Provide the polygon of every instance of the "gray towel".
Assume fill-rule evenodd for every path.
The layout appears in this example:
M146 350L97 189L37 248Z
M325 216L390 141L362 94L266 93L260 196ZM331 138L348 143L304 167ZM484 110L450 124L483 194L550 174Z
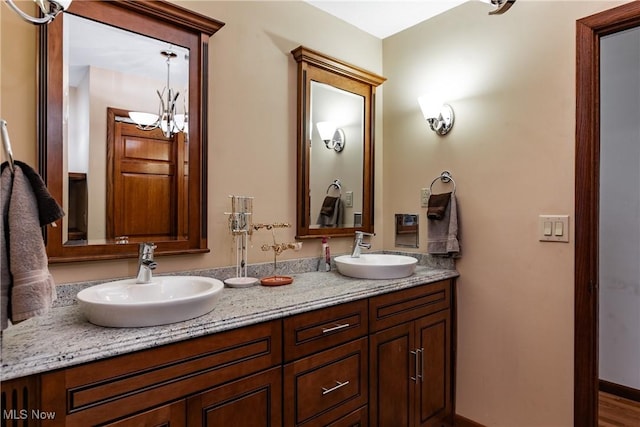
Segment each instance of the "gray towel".
M338 227L342 226L343 222L344 210L343 203L340 197L336 197L326 196L323 202L323 206L317 220L317 224L323 227ZM331 206L328 206L330 202L333 202L333 209L331 209Z
M427 219L428 227L427 252L432 255L455 257L459 257L460 253L460 246L458 240L458 225L457 206L455 193L452 193L448 204L444 212L442 219Z
M8 217L8 253L10 273L12 278L10 285L9 311L12 323L17 323L38 315L47 313L56 297L55 283L48 269L48 260L41 230L38 206L35 193L21 168L16 164L13 179L13 184L9 198Z
M8 226L8 210L13 178L9 168L4 168L0 177L0 209L2 216L0 223L0 330L4 330L8 325L8 320L10 316L9 309L9 300L11 280L8 259L8 248L5 236L5 232Z

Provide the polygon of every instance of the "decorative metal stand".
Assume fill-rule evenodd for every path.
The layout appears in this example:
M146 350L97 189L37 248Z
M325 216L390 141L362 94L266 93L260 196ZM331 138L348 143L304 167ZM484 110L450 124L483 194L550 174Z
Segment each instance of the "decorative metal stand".
M229 227L235 241L236 263L236 277L230 278L223 281L229 287L241 288L256 285L259 281L257 278L247 277L248 253L247 247L248 241L248 236L253 228L251 223L252 211L253 197L243 196L235 196L231 195L232 212L224 214L229 215Z
M261 246L261 250L266 252L271 250L274 252L273 265L273 276L266 277L261 279L260 282L263 286L280 286L290 284L293 282L293 278L289 276L285 276L277 275L277 256L289 249L300 250L303 242L278 243L276 242L275 231L276 228L287 228L292 226L287 223L275 223L273 224L259 224L253 227L256 231L261 228L265 228L272 231L273 240L273 244L264 244Z

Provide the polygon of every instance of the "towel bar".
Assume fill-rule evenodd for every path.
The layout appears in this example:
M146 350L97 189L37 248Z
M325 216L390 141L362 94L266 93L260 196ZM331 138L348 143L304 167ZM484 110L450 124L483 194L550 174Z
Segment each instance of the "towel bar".
M435 183L439 180L444 183L449 183L449 182L453 183L453 189L452 193L456 194L455 193L456 189L456 184L452 177L451 173L450 172L445 170L437 177L432 181L429 188L430 194L432 194L433 193L432 188L434 184Z
M339 195L340 196L341 196L342 186L341 188L341 183L339 179L336 179L328 186L327 191L327 195L333 186L334 187L338 189Z

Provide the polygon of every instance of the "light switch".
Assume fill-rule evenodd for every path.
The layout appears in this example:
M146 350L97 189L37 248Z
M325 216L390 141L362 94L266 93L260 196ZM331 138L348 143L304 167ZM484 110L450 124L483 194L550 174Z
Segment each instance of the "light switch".
M539 228L538 233L540 241L559 242L569 242L569 215L539 215Z
M559 221L555 221L554 226L554 235L557 236L563 236L564 230L563 222Z
M430 189L428 188L422 188L421 191L421 207L428 207L428 203L430 195Z
M345 207L351 208L352 206L353 208L353 191L347 191L345 194Z

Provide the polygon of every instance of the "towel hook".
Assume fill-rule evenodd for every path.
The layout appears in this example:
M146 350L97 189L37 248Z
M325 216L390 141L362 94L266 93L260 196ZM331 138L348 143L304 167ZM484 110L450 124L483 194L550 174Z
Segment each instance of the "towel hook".
M12 174L14 173L14 162L12 150L7 128L7 123L4 119L0 119L0 131L4 153L8 163L9 168Z
M437 177L431 182L429 190L431 195L433 193L432 188L435 182L439 180L444 183L449 183L450 181L453 185L453 193L455 193L456 189L456 184L452 176L450 171L445 170Z
M341 195L342 188L341 184L341 181L338 179L336 179L328 186L327 191L327 195L333 186L334 187L338 189L339 195L340 197Z

